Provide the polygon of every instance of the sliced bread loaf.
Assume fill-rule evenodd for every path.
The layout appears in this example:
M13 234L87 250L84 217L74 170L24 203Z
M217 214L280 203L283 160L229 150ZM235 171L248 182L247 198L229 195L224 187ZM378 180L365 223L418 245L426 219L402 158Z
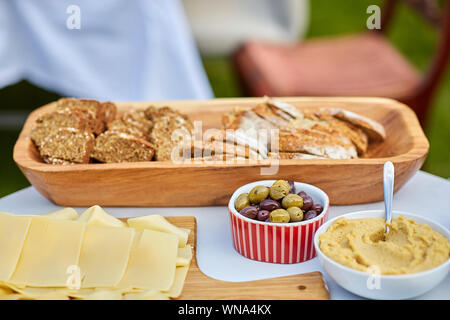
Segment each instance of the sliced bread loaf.
M88 117L92 120L90 121L91 131L96 135L97 135L103 132L105 128L105 107L98 101L94 100L82 99L66 98L62 98L57 101L57 110L66 110L82 112L86 114L86 117Z
M279 131L279 141L278 150L270 150L273 152L304 153L310 154L312 155L334 159L346 159L357 158L357 150L351 142L345 143L340 139L324 133L307 129L297 129L296 132L290 131Z
M114 121L117 115L117 108L115 104L111 102L104 102L102 104L104 116L104 121L106 125L111 122Z
M95 159L100 162L109 163L131 162L150 161L152 160L154 153L154 148L152 144L147 141L125 133L117 133L108 131L96 137L95 145L91 155Z
M150 137L150 132L142 130L138 127L129 124L125 122L121 119L117 119L108 124L108 128L107 132L122 133L124 133L144 140L149 141Z
M43 159L58 159L62 161L77 163L89 163L90 159L90 155L94 146L95 138L92 133L73 128L59 128L48 135L42 143L39 151ZM55 160L51 160L53 164Z
M91 128L90 119L85 113L78 110L72 110L64 109L44 114L37 119L36 122L32 128L30 133L30 137L39 149L40 148L45 139L53 132L60 128L73 128L82 131L86 131L91 132Z
M180 143L183 143L183 137L187 136L191 137L193 133L193 124L186 116L168 107L163 107L159 109L152 106L145 110L146 117L155 123L151 133L151 141L155 147L156 151L155 158L160 161L164 161L171 160L173 150L179 147Z

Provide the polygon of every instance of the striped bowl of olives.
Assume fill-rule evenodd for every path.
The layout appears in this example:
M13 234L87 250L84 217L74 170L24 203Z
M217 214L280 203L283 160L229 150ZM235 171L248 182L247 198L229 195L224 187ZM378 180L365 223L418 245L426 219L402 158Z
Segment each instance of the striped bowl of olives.
M228 206L232 235L233 244L236 250L245 257L255 260L276 263L299 263L310 259L315 256L313 241L315 231L327 220L329 207L329 199L326 193L320 189L309 184L284 180L266 180L255 182L242 186L233 193Z

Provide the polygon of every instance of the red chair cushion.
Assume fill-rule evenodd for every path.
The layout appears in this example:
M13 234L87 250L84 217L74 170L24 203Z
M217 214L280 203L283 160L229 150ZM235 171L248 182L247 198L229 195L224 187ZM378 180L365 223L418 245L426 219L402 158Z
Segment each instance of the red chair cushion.
M322 38L309 40L297 45L286 45L251 42L245 44L234 54L234 61L240 77L250 96L257 96L267 95L274 96L377 96L390 97L398 99L413 92L419 84L420 76L414 67L381 35L374 33L331 38Z

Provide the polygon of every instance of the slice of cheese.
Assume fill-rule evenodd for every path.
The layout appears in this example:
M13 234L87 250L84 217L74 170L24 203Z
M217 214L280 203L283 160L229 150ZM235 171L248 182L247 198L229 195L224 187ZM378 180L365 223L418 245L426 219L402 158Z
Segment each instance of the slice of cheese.
M177 298L181 295L184 285L184 283L189 269L188 265L184 267L177 267L176 269L175 278L170 290L163 292L166 294L171 298Z
M114 287L119 283L123 276L127 267L135 232L135 229L129 228L108 227L100 226L92 226L88 225L84 237L79 264L81 273L83 278L82 285L83 288L103 287Z
M96 290L89 295L85 297L85 300L122 300L122 294L120 290L109 290L105 289L103 290Z
M136 235L127 270L122 280L119 284L119 287L131 287L141 289L169 290L172 285L175 276L178 242L178 238L174 234L166 233L150 230L144 230Z
M58 219L69 220L77 220L79 216L76 210L72 208L65 208L60 210L59 210L45 214L42 216L49 217Z
M69 294L70 290L67 288L62 288L46 287L40 288L26 287L21 289L17 289L17 293L20 293L23 297L31 299L48 300L69 300Z
M95 288L88 288L90 289L83 288L85 289L81 289L73 291L72 290L69 294L69 297L78 300L83 300L88 296L92 294L95 290Z
M12 294L1 296L0 295L0 300L29 300L31 299L27 298L20 294L16 293L12 293Z
M91 300L96 300L92 298L98 297L95 299L99 298L100 293L94 294L95 293L99 291L113 291L112 295L113 295L117 297L117 293L120 293L120 295L131 293L140 293L144 291L142 289L122 288L84 288L79 290L68 293L70 297L79 300L84 300L91 296Z
M27 217L12 215L0 215L0 281L9 281L15 270L20 257L25 240L31 223L31 218Z
M67 220L75 220L79 218L78 214L76 210L72 208L64 208L59 210L52 212L40 215L32 214L23 214L19 215L12 213L4 212L0 212L0 216L18 216L27 217L44 216L49 218L53 218Z
M8 288L12 290L17 292L19 288L20 289L26 288L26 285L22 284L21 285L15 284L8 282L0 282L0 287L4 288Z
M192 259L192 248L190 245L186 245L186 247L182 248L178 248L177 259L176 265L177 267L184 266L189 266L190 263Z
M187 228L183 228L179 227L177 228L183 231L189 235L191 231L191 230Z
M164 293L157 290L151 289L145 291L141 293L132 293L124 294L124 300L169 300L169 299L168 295Z
M3 296L8 295L13 293L13 290L9 289L11 288L5 287L0 287L0 297Z
M69 280L71 275L67 273L70 268L78 265L82 240L86 225L75 221L71 221L41 217L33 217L31 223L26 240L23 246L22 253L14 273L9 281L14 284L24 284L35 287L65 287Z
M40 296L35 299L38 300L53 300L51 301L58 300L70 300L69 296L66 294L55 291L54 292L50 292L46 294Z
M120 227L124 227L127 225L118 219L106 213L100 206L96 205L89 208L82 213L78 219L78 221L87 223L89 225L101 226Z
M127 219L128 226L132 227L139 231L146 230L152 230L162 232L175 234L178 238L179 241L178 246L181 247L185 247L187 243L189 234L189 229L182 229L175 226L166 220L163 216L159 215L149 215L140 217Z

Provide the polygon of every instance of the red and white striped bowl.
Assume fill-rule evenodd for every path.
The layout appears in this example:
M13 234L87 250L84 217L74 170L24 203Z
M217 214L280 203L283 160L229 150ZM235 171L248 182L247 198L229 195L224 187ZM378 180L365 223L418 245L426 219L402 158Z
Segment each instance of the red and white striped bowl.
M313 219L305 221L292 223L269 223L250 219L239 214L235 208L234 204L237 197L243 193L247 193L254 187L258 185L264 185L270 187L276 180L263 180L244 185L235 191L230 199L228 207L234 248L243 256L250 259L266 262L286 264L303 262L313 258L316 254L314 246L314 234L323 223L327 220L329 208L329 199L326 193L317 187L305 183L295 182L296 192L304 191L311 196L314 202L322 205L324 209L322 213Z

